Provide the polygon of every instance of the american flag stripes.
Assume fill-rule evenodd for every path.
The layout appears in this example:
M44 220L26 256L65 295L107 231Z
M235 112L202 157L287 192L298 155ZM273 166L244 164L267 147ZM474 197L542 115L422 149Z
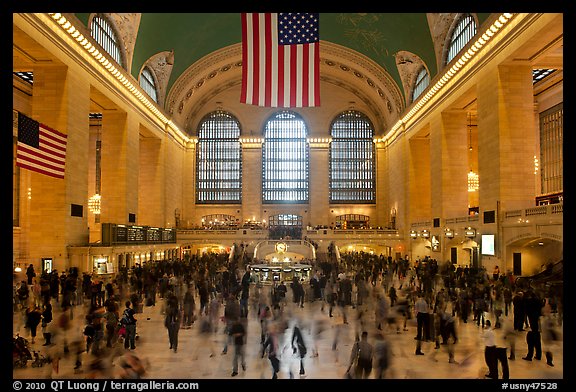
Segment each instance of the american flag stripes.
M319 49L319 15L314 13L242 13L242 82L241 103L267 107L311 107L320 106Z
M18 112L18 131L17 158L16 162L17 166L50 176L57 178L64 178L65 170L67 136Z

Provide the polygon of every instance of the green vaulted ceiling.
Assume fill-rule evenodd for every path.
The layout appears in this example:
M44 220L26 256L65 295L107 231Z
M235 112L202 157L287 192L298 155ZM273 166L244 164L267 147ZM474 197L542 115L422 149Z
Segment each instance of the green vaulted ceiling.
M393 54L401 50L408 51L417 55L425 62L433 78L437 72L437 65L432 38L425 13L320 13L320 39L351 48L370 58L385 69L396 82L399 87L402 85ZM204 56L218 49L241 42L241 19L239 13L142 13L132 63L132 74L136 79L143 64L152 56L159 52L174 50L174 64L168 87L168 91L187 68ZM86 25L90 14L75 14ZM480 25L490 14L478 14Z

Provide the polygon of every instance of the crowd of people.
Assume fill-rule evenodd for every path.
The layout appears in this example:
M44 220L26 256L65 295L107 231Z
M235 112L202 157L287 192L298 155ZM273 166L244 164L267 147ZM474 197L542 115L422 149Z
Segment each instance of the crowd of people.
M230 376L234 377L247 367L245 348L249 333L259 333L260 355L269 359L271 378L279 378L282 347L289 346L299 359L299 369L289 372L289 376L306 374L305 361L307 354L318 356L315 339L328 328L319 318L312 322L299 319L295 308L313 306L320 312L327 311L330 320L337 319L332 348L337 350L339 325L353 323L356 339L350 353L347 378L387 378L395 334L408 332L408 321L415 319L414 355L423 355L422 342L432 342L437 350L445 346L448 363L455 363L454 348L459 342L457 326L461 323L476 323L485 345L486 378L509 378L508 360L516 360L516 341L525 337L529 350L521 359L528 361L541 359L543 352L548 366L554 366L553 355L561 336L563 297L554 291L542 291L539 287L521 286L510 274L488 273L484 268L460 267L427 258L410 262L407 257L398 260L362 252L343 253L339 263L329 262L317 263L309 279L261 285L239 261L224 254L205 254L184 259L150 261L105 278L87 273L79 274L77 270L42 272L38 277L32 265L28 268L25 279L14 283L14 316L21 320L34 344L40 325L45 346L51 349L53 373L58 374L58 360L66 355L75 355L75 369L89 372L89 377L145 377L145 368L134 351L138 343L139 316L144 306L161 304L169 349L176 353L179 347L179 331L197 325L200 332L209 336L222 336L222 356L233 346ZM84 317L83 341L69 341L66 333L73 317ZM117 358L125 365L120 373L112 374L106 364ZM260 325L259 332L250 331L247 326L248 317L255 317ZM205 339L207 353L212 357L218 353L211 339ZM510 312L513 317L512 325L503 321ZM303 337L303 328L311 332L312 339Z

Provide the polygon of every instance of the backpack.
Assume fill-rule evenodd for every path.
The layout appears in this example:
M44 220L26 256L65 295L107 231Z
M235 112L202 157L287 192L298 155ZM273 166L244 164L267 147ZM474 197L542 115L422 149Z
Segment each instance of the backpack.
M135 324L136 322L135 318L130 314L129 315L128 309L125 309L123 313L123 315L120 321L120 323L124 325L128 325Z

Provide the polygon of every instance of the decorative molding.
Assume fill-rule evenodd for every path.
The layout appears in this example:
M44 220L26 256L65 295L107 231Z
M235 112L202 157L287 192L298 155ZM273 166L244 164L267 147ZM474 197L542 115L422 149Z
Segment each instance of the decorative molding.
M136 40L141 18L141 13L107 13L106 15L108 19L114 26L119 35L119 39L123 46L125 57L127 71L131 73L132 62Z
M143 65L138 74L139 76L144 67L148 66L153 72L155 79L158 101L158 106L164 107L169 79L173 68L174 60L174 53L172 49L171 51L162 51L150 57Z
M443 67L443 55L448 33L451 29L452 25L459 15L459 13L427 13L427 18L436 58L437 74ZM430 75L431 79L436 75Z
M338 85L357 95L371 108L373 115L377 117L376 125L383 129L397 121L405 106L401 92L391 76L380 66L364 55L339 45L328 42L321 41L321 80ZM168 93L165 106L168 113L172 115L173 120L185 129L191 129L199 111L210 98L223 91L241 83L242 57L241 44L234 44L213 53L201 59L188 68L175 82ZM337 74L343 71L351 76L350 81L356 79L358 83L348 83ZM369 91L373 92L377 99L369 99ZM209 92L203 86L210 86ZM203 94L197 95L201 89ZM227 80L220 77L225 76ZM214 84L215 79L219 81Z
M403 85L406 105L410 104L412 100L412 94L414 89L417 76L422 66L425 67L429 75L430 75L429 69L421 58L412 52L406 51L399 51L394 54L398 71ZM432 79L431 75L429 79Z

